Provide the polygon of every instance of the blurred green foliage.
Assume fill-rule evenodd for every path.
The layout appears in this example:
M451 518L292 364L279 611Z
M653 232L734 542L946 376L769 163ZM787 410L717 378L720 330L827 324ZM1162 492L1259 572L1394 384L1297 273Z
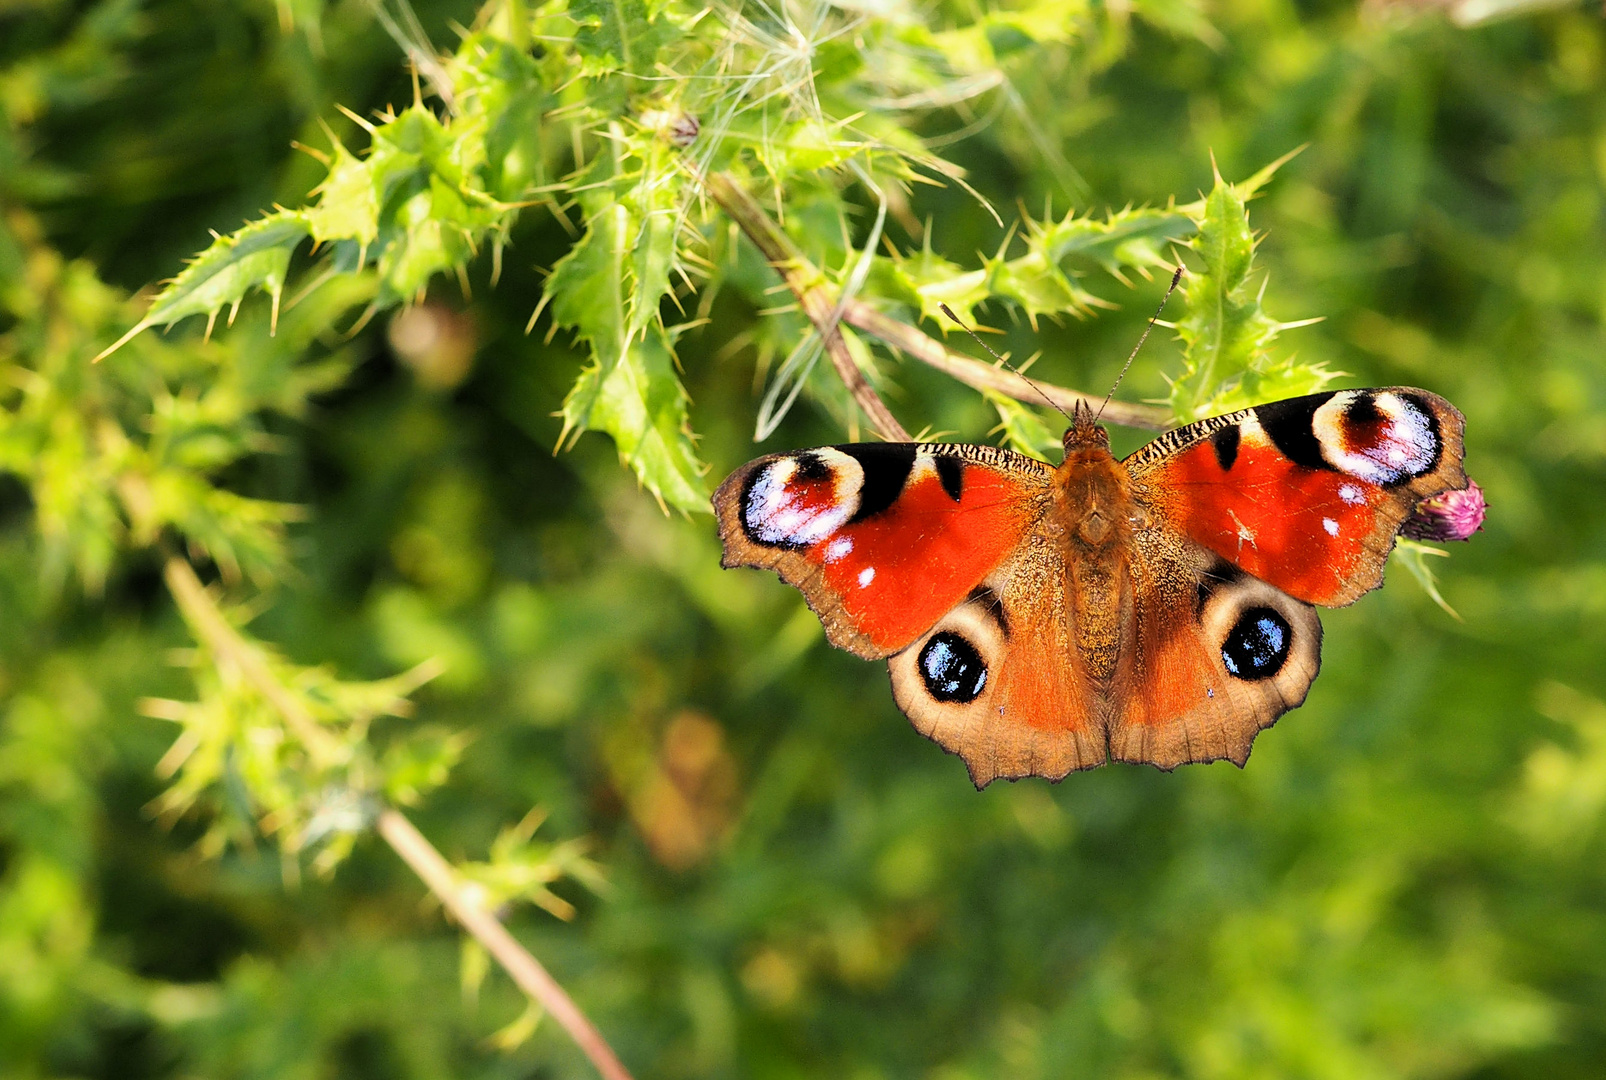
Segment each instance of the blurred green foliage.
M13 0L0 6L0 689L0 1072L23 1077L590 1076L577 1051L425 903L423 887L365 830L376 798L399 804L494 902L571 991L639 1076L1585 1077L1606 1061L1606 507L1606 259L1606 29L1594 10L1560 8L1486 22L1500 4L1054 3L993 10L844 5L699 9L659 3L379 3ZM1176 342L1152 339L1124 386L1188 418L1344 375L1346 385L1419 384L1449 396L1468 416L1468 463L1494 507L1488 529L1437 567L1457 624L1396 569L1392 587L1326 619L1326 664L1307 704L1261 738L1249 767L1129 768L971 790L961 764L914 734L893 707L881 669L830 650L797 595L765 575L724 572L701 500L710 480L749 457L759 413L775 426L763 449L839 441L858 424L795 311L751 246L699 195L697 168L742 176L830 281L937 333L937 302L1004 329L999 341L1050 381L1101 393L1139 335L1177 241L1193 252ZM1052 441L1051 420L854 341L906 425L972 440ZM221 589L220 632L163 587L179 551ZM239 674L256 663L300 704L305 732ZM215 315L133 338L97 367L88 362L131 327Z

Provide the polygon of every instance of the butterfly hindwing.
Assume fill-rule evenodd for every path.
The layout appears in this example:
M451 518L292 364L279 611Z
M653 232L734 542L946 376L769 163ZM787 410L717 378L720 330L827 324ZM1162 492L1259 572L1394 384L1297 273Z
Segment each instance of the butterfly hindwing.
M1136 498L1186 536L1246 572L1306 602L1332 607L1347 604L1381 583L1384 565L1398 530L1420 500L1467 485L1461 466L1464 421L1460 413L1441 397L1412 387L1332 392L1285 400L1192 424L1161 436L1126 459Z
M724 550L723 565L770 568L803 593L834 645L870 659L900 651L959 603L1013 553L1041 511L1053 470L1042 462L1000 449L952 444L885 444L844 445L772 455L745 465L722 484L714 498Z
M1243 766L1256 734L1302 702L1320 667L1321 624L1313 607L1240 570L1167 527L1158 526L1135 537L1130 563L1132 610L1122 661L1110 694L1113 710L1109 728L1110 755L1116 760L1152 764L1167 771L1181 764L1227 759Z
M1106 739L1102 711L1075 646L1063 547L1038 533L1026 538L1012 558L914 643L888 660L894 699L919 732L963 758L978 789L995 779L1038 775L1058 780L1074 770L1102 765L1106 759Z

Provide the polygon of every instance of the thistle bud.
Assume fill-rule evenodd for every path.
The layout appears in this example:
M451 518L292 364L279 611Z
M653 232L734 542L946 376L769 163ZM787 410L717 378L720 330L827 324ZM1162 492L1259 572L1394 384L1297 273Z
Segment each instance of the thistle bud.
M1481 489L1471 480L1465 489L1449 491L1420 502L1401 528L1402 534L1413 539L1432 541L1465 541L1482 528L1487 508Z

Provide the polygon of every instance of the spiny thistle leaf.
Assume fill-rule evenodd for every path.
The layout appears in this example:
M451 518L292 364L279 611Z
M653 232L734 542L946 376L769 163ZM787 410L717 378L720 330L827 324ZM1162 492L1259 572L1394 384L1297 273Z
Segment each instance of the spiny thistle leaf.
M378 238L381 192L376 185L372 163L356 157L337 139L332 139L332 154L326 177L317 190L318 203L304 212L315 241L320 245L348 239L367 246Z
M154 326L168 326L191 315L205 314L212 318L224 307L236 307L251 288L262 288L271 295L276 313L293 250L312 233L305 213L281 209L227 236L220 236L160 291L141 321L95 358L102 359L144 330Z
M613 437L620 453L644 485L665 503L687 511L707 512L707 489L702 477L707 468L698 460L692 445L688 419L688 399L675 373L668 338L662 328L654 326L619 352L608 355L599 351L565 400L563 414L566 431L599 430Z
M1189 246L1203 260L1203 269L1187 275L1183 291L1189 313L1176 326L1184 347L1184 373L1172 384L1171 405L1177 419L1184 422L1277 398L1315 392L1337 376L1318 364L1297 364L1290 358L1275 359L1268 350L1281 331L1301 323L1281 323L1267 315L1261 304L1260 289L1252 279L1253 255L1257 240L1249 225L1246 202L1251 193L1269 178L1270 172L1264 169L1248 183L1237 185L1226 182L1217 172L1213 191L1203 200L1187 208L1199 229Z
M1050 459L1063 448L1061 439L1038 411L1010 398L992 391L983 391L984 395L997 411L1000 421L999 429L1003 433L1006 445L1020 452L1042 459Z
M1034 250L1013 260L991 259L985 262L987 289L992 295L1013 303L1023 311L1035 328L1038 315L1072 314L1079 317L1087 315L1095 308L1113 306L1077 284L1041 252Z
M364 159L356 159L337 144L329 174L312 215L318 241L340 243L343 264L358 267L372 255L378 266L380 285L374 304L384 306L416 297L435 275L467 261L475 252L478 238L501 221L506 209L473 184L473 169L484 146L472 139L461 139L428 109L419 103L374 128L370 150Z
M1042 253L1047 263L1058 266L1067 258L1079 257L1093 261L1112 276L1124 281L1124 271L1130 269L1141 272L1158 267L1171 268L1174 264L1169 251L1171 245L1192 235L1198 227L1187 215L1176 209L1129 208L1109 214L1104 220L1070 214L1057 222L1026 222L1026 239L1029 246Z
M584 430L600 430L612 436L622 457L654 496L680 509L702 511L708 508L703 466L693 450L688 417L688 399L675 371L669 335L658 320L658 303L668 288L677 187L670 183L633 187L630 202L598 198L601 209L591 220L585 235L557 265L546 286L555 322L574 329L589 346L593 357L564 402L564 438ZM606 154L591 170L597 182L605 182L620 163Z
M593 75L619 70L638 75L650 73L653 69L659 50L675 36L675 28L668 21L655 15L643 0L573 0L568 7L569 15L580 25L572 43L582 58L582 73Z
M1091 262L1125 284L1127 271L1146 273L1153 268L1173 265L1166 249L1195 232L1195 222L1181 210L1127 209L1101 220L1069 214L1059 221L1024 221L1025 254L1007 260L1001 254L984 260L981 270L967 271L930 251L929 241L918 255L880 259L869 290L919 306L922 316L950 329L951 325L940 309L944 303L967 322L973 321L973 310L989 299L1001 299L1018 306L1034 324L1039 315L1085 317L1097 309L1115 306L1082 286L1066 268L1067 261Z

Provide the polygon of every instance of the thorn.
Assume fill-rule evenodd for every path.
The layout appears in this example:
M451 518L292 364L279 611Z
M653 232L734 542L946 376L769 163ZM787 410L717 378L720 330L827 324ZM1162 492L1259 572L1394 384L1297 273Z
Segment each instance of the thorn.
M293 139L290 144L292 148L307 154L320 162L327 168L332 166L332 158L323 152Z
M97 364L118 350L129 341L151 325L150 323L142 319L126 332L112 344L93 357L91 363Z
M377 129L374 125L342 104L336 103L336 107L350 119L361 127L372 136L376 133Z
M527 323L524 331L526 335L531 333L540 315L549 302L551 298L550 292L544 292L540 300L533 311ZM551 341L551 334L549 333L546 340ZM554 322L554 329L556 325Z
M376 304L370 303L354 324L342 335L345 340L351 340L371 321L379 309Z
M208 342L212 334L219 308L213 308L208 314L208 319L206 329L203 338L203 343Z
M270 332L270 336L275 338L280 311L280 303L282 292L282 286L271 290Z

